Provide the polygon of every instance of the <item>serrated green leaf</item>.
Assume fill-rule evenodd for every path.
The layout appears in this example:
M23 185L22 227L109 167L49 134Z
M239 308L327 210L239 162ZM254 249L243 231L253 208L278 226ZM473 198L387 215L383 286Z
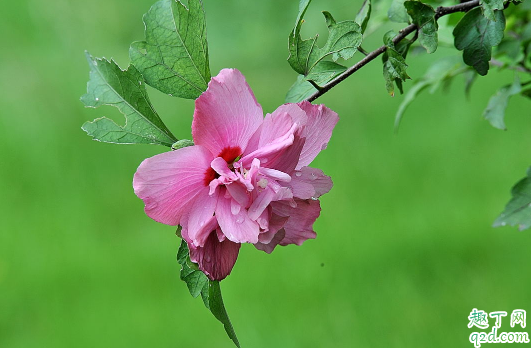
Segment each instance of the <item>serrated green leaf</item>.
M87 51L86 55L90 68L90 79L87 85L87 93L81 97L81 101L88 107L96 108L102 105L111 105L119 109L126 119L126 124L122 127L110 119L103 117L90 122L86 122L81 128L98 141L120 144L158 144L170 146L177 140L164 124L154 109L149 100L142 77L133 65L124 71L113 61L109 61L103 58L93 58Z
M293 69L298 73L306 76L313 70L320 61L330 56L335 61L340 58L347 59L351 58L357 50L362 40L362 35L360 26L355 22L350 20L337 23L329 12L323 12L327 25L329 33L327 41L321 49L317 45L317 36L303 41L300 36L300 32L303 21L303 16L306 11L310 1L306 0L302 0L300 3L298 18L294 31L289 36L289 53L288 62Z
M405 61L402 55L392 48L388 47L384 54L383 61L384 61L383 68L383 72L384 78L386 82L386 86L388 93L392 96L394 96L394 86L395 82L401 93L403 93L402 82L410 78L407 74L406 70L408 66Z
M142 74L149 85L165 93L175 96L184 98L195 99L206 89L211 76L209 66L205 15L200 0L188 0L189 10L181 2L174 0L161 0L153 5L149 11L144 15L145 31L146 40L132 43L129 53L132 63Z
M506 226L504 225L518 226L520 231L527 229L531 226L531 166L527 172L527 176L518 182L511 190L512 198L507 204L504 210L493 223L493 227Z
M483 11L484 16L490 20L492 21L496 21L495 11L498 10L503 10L504 8L504 0L481 0L480 5Z
M419 43L426 49L427 53L432 53L436 51L438 43L438 36L437 32L438 28L437 22L435 18L435 10L430 5L424 4L418 1L407 1L403 4L407 10L407 12L418 29Z
M391 21L399 23L409 23L409 19L406 8L405 8L404 4L405 0L392 0L391 6L390 7L388 11L388 17Z
M285 101L287 103L297 103L308 98L318 90L308 81L311 80L319 86L323 86L335 78L347 69L345 66L329 61L320 61L315 67L308 76L300 75L298 76L296 81L290 88L286 96Z
M362 6L356 16L355 21L357 23L358 23L361 29L362 35L365 31L371 15L371 0L365 0L362 5Z
M504 121L505 111L509 101L510 97L517 94L521 92L521 86L518 77L516 77L512 85L507 85L499 89L496 94L491 97L487 106L484 112L484 117L490 122L493 127L504 130L506 129Z
M473 67L480 75L487 75L489 68L489 64L492 48L500 43L504 36L505 20L503 11L495 11L494 15L497 21L489 20L483 16L480 8L474 8L465 14L465 15L453 30L455 47L459 50L463 50L463 59L466 64Z
M195 266L193 264L190 260L188 247L186 242L183 238L180 245L177 256L177 261L181 266L180 279L186 283L190 293L194 298L198 297L204 289L205 285L209 280L206 275Z
M323 14L326 20L329 33L328 39L324 46L320 51L321 60L329 55L332 55L333 62L340 58L347 60L351 58L356 52L362 41L362 34L360 26L355 21L349 20L340 22L336 22L330 13L324 10Z

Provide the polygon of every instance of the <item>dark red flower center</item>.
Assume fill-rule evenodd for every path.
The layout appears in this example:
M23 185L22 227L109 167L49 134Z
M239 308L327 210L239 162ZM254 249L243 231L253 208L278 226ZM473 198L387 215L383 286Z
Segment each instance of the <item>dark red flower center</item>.
M240 147L225 147L218 155L217 157L222 157L227 163L230 167L241 155L242 151ZM219 174L215 172L213 168L208 168L205 173L204 182L205 186L209 186L210 182L215 179L219 177Z

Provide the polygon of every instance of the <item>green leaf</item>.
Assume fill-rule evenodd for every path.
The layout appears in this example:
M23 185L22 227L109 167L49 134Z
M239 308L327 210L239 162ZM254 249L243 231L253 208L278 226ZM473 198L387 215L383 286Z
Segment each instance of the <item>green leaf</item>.
M513 187L511 192L512 196L511 200L507 204L504 210L494 222L493 227L505 226L506 225L514 226L518 225L520 231L527 229L531 226L531 166L527 172L527 176L521 180Z
M327 40L323 47L319 48L316 43L318 35L312 38L303 41L300 36L300 32L304 15L310 2L309 0L302 0L300 3L299 12L296 25L294 30L289 36L289 53L288 62L293 69L298 73L306 76L313 70L320 61L329 56L335 61L341 57L346 60L352 57L360 45L362 40L362 35L360 26L355 22L350 20L337 23L329 12L323 12L328 27L329 35Z
M361 28L361 32L364 33L371 15L371 0L365 0L362 5L362 6L356 16L355 20L356 24L357 22Z
M181 267L180 278L187 284L190 294L195 298L201 295L204 304L218 320L222 323L227 334L237 347L240 348L239 342L236 335L225 308L222 297L219 281L215 281L209 280L205 274L199 270L198 266L190 260L188 247L184 238L181 242L177 255L177 260Z
M486 75L489 69L489 64L492 48L500 43L504 36L505 20L503 11L496 11L494 14L496 21L489 20L482 15L480 8L474 8L465 14L465 15L453 30L455 47L459 50L464 50L463 55L464 61L467 65L471 66L481 75Z
M510 97L517 94L521 92L521 86L518 77L516 77L512 85L507 85L499 89L496 94L491 97L487 106L484 112L484 117L490 122L493 127L504 130L506 129L504 121L505 111L509 101Z
M308 76L300 75L297 78L296 82L292 85L287 94L285 100L286 103L297 103L308 98L318 90L308 81L311 80L319 86L323 86L335 78L346 70L346 67L330 61L320 61L315 67Z
M306 99L315 93L317 90L305 77L304 75L298 75L296 81L290 88L285 98L285 103L297 103Z
M240 345L224 305L220 288L218 281L209 281L209 308L213 314L224 326L226 332L230 339L233 340L234 344L239 348Z
M178 252L177 257L177 261L181 266L180 279L186 283L190 293L194 298L198 297L204 289L209 280L205 274L198 269L197 265L193 264L190 260L189 255L189 250L186 241L182 238Z
M493 21L497 21L495 13L496 10L503 10L504 8L504 0L481 0L480 5L483 11L484 16L490 20Z
M132 43L129 53L132 63L142 74L149 85L165 93L175 96L184 98L195 99L206 89L211 76L209 66L205 15L200 0L188 0L189 10L180 2L175 0L161 0L153 5L144 18L146 40Z
M411 43L406 43L400 46L400 52L398 51L393 42L393 38L397 35L392 31L388 31L384 36L383 40L387 48L382 56L383 66L383 75L386 82L386 86L388 93L392 96L394 96L394 84L396 84L402 94L403 93L402 82L410 78L407 74L406 70L408 66L405 61L405 56Z
M430 5L424 4L418 1L407 1L403 4L407 10L407 13L411 16L413 23L418 27L419 42L426 50L428 53L432 53L436 51L438 43L438 36L437 32L438 28L437 22L435 18L435 10Z
M317 85L322 86L324 85L345 71L346 67L334 62L328 61L320 61L315 67L306 77L306 80L310 80L314 81Z
M406 70L408 66L405 61L402 55L392 48L388 47L384 54L383 61L384 59L383 70L384 78L386 82L386 86L388 93L392 96L394 96L394 83L396 83L401 93L403 93L402 86L402 82L410 78L407 74Z
M409 23L409 19L406 8L405 9L404 4L405 0L392 0L391 6L390 7L388 11L388 17L391 21L401 23Z
M120 144L158 144L170 146L177 140L164 124L154 109L149 100L141 74L132 66L123 72L113 60L109 61L103 58L93 58L87 51L86 55L90 68L90 79L87 85L87 93L81 97L81 101L88 107L96 108L102 105L111 105L117 107L121 113L125 115L126 121L125 126L120 126L110 119L105 117L97 119L92 122L86 122L81 128L98 141Z
M323 14L325 18L329 32L329 35L327 41L321 51L320 50L321 60L331 54L333 61L337 61L340 57L346 60L350 59L357 51L357 48L361 45L362 39L362 34L360 26L355 21L349 20L340 22L336 22L330 13L324 10Z

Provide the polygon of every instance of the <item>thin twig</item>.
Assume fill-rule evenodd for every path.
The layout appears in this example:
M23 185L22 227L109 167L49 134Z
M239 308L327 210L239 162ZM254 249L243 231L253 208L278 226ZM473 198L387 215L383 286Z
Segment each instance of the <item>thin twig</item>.
M373 60L383 53L388 47L384 45L369 53L361 60L353 66L349 68L343 73L323 86L306 100L312 102L327 92L332 88ZM436 11L435 18L436 20L444 16L452 13L468 11L473 8L479 6L479 0L474 0L447 7L438 7ZM396 44L413 32L417 30L416 24L412 24L399 31L399 34L393 39L393 43Z
M517 65L515 66L507 66L508 69L515 70L517 71L531 74L531 69L528 68L523 65ZM506 66L505 65L503 62L495 59L491 59L490 62L493 66L502 67Z

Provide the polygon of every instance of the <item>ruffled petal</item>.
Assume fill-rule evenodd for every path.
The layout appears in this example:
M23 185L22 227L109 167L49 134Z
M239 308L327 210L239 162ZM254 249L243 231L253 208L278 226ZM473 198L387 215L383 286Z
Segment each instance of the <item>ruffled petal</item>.
M179 225L182 215L188 212L197 195L205 189L205 174L210 167L213 157L207 149L201 146L192 146L160 154L144 160L137 169L133 179L133 187L136 195L144 201L146 215L159 222L170 225Z
M294 135L292 145L285 148L280 151L276 152L268 162L263 165L266 167L273 168L282 172L289 174L293 172L298 164L306 139L300 136L300 130Z
M207 238L203 247L197 248L189 244L191 261L197 263L200 269L212 280L222 280L230 274L238 256L240 244L229 241L231 240L226 239L220 242L216 231L212 231Z
M281 229L273 235L272 239L268 242L267 243L263 242L259 242L253 245L256 247L256 248L270 254L285 236L285 230Z
M279 244L284 246L290 244L301 245L306 240L315 238L316 234L313 230L313 224L320 214L320 204L318 200L300 200L296 199L297 206L295 208L283 201L272 202L273 213L282 216L289 216L288 221L284 224L285 236Z
M246 167L250 165L254 159L258 159L263 166L275 168L274 165L282 155L285 151L285 149L290 147L293 143L295 138L294 133L297 130L296 125L293 125L285 134L264 145L259 147L258 149L247 155L243 156L240 162L242 166Z
M246 209L241 209L235 214L233 214L232 203L233 198L228 194L228 198L224 195L220 194L216 210L216 216L220 227L224 235L230 240L236 243L246 243L244 242L255 243L258 241L259 229L258 223L250 219Z
M221 156L222 152L227 149L239 149L240 153L234 157L242 154L252 136L263 122L263 115L262 108L257 102L243 75L237 69L224 69L210 81L207 89L196 101L192 129L193 140L196 144L205 146L215 157Z
M310 164L320 151L325 149L330 138L333 130L339 119L337 113L336 113L323 105L313 105L306 101L304 101L298 104L300 108L306 112L308 118L302 137L306 138L306 141L302 150L298 164L297 169Z
M320 169L308 167L303 167L292 175L292 179L289 185L291 187L294 197L301 199L317 198L326 193L329 192L333 185L331 178L323 173Z

